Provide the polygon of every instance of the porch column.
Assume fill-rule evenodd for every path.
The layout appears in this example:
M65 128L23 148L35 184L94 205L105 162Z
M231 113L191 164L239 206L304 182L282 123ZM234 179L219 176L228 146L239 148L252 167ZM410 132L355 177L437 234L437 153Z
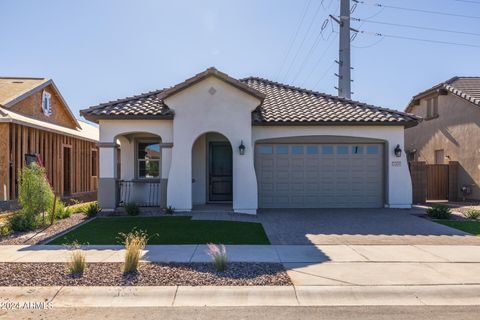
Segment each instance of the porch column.
M117 151L118 145L115 143L100 143L98 144L99 148L99 168L98 195L98 203L101 209L107 211L114 211L118 203L117 176Z
M180 137L175 139L175 147L171 149L171 163L168 177L167 194L167 205L172 207L176 210L182 212L189 212L192 208L192 170L192 141L188 139L180 139Z
M160 195L160 204L161 208L167 207L167 194L168 178L170 170L173 143L161 143L161 172Z

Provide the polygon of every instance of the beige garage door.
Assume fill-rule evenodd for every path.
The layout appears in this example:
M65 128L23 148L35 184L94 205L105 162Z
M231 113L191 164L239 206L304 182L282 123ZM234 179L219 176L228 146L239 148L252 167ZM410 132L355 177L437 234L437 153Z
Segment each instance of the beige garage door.
M256 144L255 164L257 175L260 208L348 208L356 207L369 208L382 207L384 203L383 144Z

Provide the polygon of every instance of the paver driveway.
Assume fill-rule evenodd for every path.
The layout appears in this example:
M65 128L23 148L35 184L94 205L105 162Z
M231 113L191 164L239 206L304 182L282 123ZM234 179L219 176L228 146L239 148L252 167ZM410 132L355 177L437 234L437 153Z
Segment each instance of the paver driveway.
M448 244L452 245L461 244L480 245L480 237L475 237L464 232L441 225L415 215L424 212L418 209L405 210L395 209L269 209L258 212L258 219L262 224L272 244Z

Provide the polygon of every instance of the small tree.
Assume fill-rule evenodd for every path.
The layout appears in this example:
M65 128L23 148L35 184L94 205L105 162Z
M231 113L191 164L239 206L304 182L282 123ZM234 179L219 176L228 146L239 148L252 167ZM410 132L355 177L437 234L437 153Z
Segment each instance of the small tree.
M54 193L46 177L45 169L34 163L33 163L25 167L19 172L19 202L22 207L22 213L31 217L36 217L41 213L43 216L43 223L45 223L45 213L47 210L51 210L54 200Z

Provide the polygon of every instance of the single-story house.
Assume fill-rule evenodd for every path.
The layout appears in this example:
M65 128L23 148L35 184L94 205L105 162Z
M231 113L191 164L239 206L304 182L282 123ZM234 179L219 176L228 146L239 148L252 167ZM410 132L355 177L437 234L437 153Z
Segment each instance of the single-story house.
M9 200L15 200L18 195L18 171L31 161L40 162L46 169L47 176L56 194L63 196L83 196L94 197L97 189L98 163L98 127L76 119L53 81L45 78L5 77L0 77L0 150L0 202L4 202L1 207L8 207Z
M446 181L447 185L452 183L456 186L454 195L450 195L446 192L441 192L437 197L443 194L443 198L458 199L480 200L480 77L453 77L413 96L405 111L419 116L425 119L418 126L405 130L405 145L411 160L422 161L429 165L446 165L452 161L458 162L457 175L451 175L446 180L453 179L457 181ZM447 188L442 188L447 192Z
M103 209L114 210L119 204L129 202L172 207L179 211L190 211L196 205L215 203L231 204L234 212L255 214L259 208L291 208L376 207L409 208L412 202L412 186L404 150L404 129L418 124L417 116L253 77L237 80L214 68L210 68L172 87L97 105L81 111L84 117L100 125L100 153L99 204Z

